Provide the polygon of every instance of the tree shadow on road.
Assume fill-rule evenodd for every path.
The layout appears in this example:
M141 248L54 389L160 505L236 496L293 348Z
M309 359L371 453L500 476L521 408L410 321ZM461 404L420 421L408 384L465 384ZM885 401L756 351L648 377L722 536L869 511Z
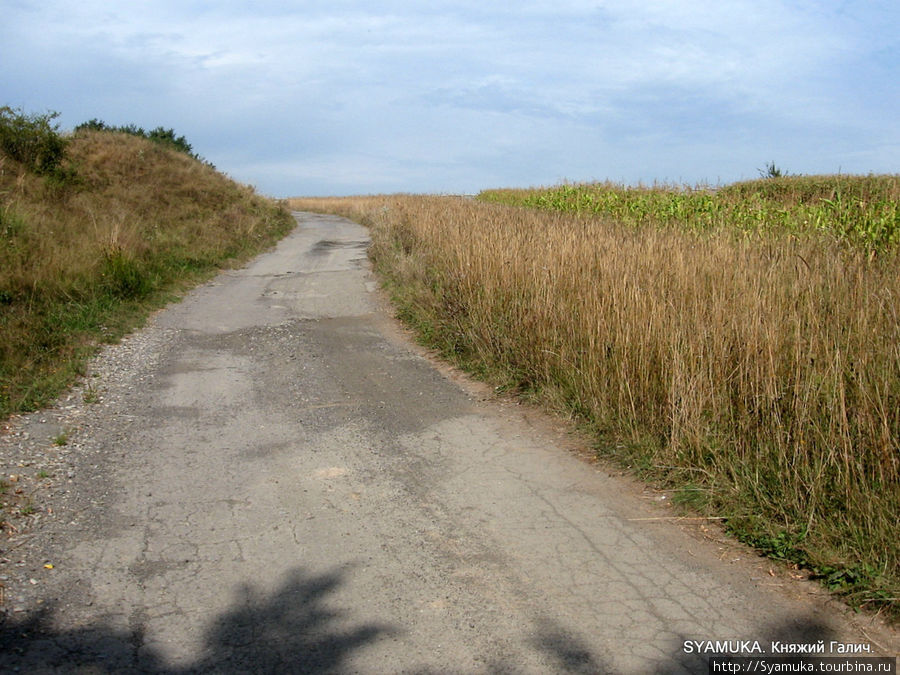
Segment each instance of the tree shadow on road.
M0 621L0 671L31 673L96 673L141 672L156 675L185 675L189 673L308 673L345 672L353 668L349 661L353 653L382 639L404 633L399 627L377 622L348 624L346 612L334 608L328 599L344 583L341 569L313 576L296 569L272 594L264 594L248 584L240 589L229 610L210 621L203 640L201 656L186 666L172 666L152 644L146 644L141 629L123 630L103 621L71 631L54 629L53 608L47 608L32 615ZM656 659L649 652L646 672L669 675L676 673L707 673L710 654L685 653L684 640L758 640L767 653L772 641L799 644L827 643L835 637L827 625L808 615L762 625L751 635L680 635L660 645ZM607 652L584 635L567 629L546 616L537 620L527 643L545 658L546 672L584 674L617 672L617 655ZM488 664L489 673L521 673L515 657ZM622 649L628 649L632 637L622 634Z
M237 673L318 673L339 671L353 652L380 639L399 632L396 628L382 623L370 622L348 628L343 627L343 613L327 606L327 598L343 583L341 570L313 576L296 569L271 595L261 594L249 585L241 589L239 599L227 612L213 620L205 635L202 658L185 667L170 667L153 647L145 645L141 630L123 631L103 622L72 631L53 629L53 608L46 608L22 619L8 618L0 624L0 663L4 672L87 672L91 673L134 672L177 675L196 672Z
M598 673L608 673L613 672L610 665L579 637L568 632L551 620L544 618L539 621L537 629L530 641L532 647L548 656L554 667L554 672L571 673L582 675L592 675Z

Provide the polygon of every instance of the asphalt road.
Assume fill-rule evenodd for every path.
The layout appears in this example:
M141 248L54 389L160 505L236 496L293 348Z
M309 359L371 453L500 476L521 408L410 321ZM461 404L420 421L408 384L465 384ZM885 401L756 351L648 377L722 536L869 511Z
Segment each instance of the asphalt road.
M380 304L365 254L367 231L339 217L297 214L298 228L276 248L243 269L225 273L153 318L145 329L102 354L83 388L53 410L24 419L2 438L8 457L43 456L20 463L20 472L50 474L36 501L43 516L30 535L6 542L0 572L6 580L5 619L0 630L0 670L30 672L127 672L595 673L707 672L704 658L684 651L685 640L757 640L763 643L863 642L870 636L806 584L793 581L742 550L718 541L712 528L680 527L655 496L572 451L577 441L532 411L488 396L436 367L403 337ZM64 428L70 439L65 447L48 440Z

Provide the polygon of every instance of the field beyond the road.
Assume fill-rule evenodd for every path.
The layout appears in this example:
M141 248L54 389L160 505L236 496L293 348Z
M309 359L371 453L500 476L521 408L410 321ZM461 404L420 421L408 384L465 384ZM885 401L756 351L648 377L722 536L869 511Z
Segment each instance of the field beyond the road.
M712 191L565 185L550 189L488 191L476 198L403 196L289 200L292 208L341 214L371 227L373 243L370 253L404 321L415 328L423 341L472 373L574 416L594 433L599 454L612 457L671 493L673 501L722 520L729 531L773 558L791 561L858 606L897 617L900 613L900 367L899 178L894 176L844 177L765 178Z

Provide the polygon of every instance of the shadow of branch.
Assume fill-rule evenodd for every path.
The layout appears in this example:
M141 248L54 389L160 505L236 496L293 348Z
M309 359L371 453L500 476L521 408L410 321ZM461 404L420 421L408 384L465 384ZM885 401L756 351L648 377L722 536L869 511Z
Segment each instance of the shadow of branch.
M54 608L50 607L20 619L8 618L0 624L0 657L6 669L24 672L82 672L100 673L133 671L174 675L197 672L238 673L297 672L310 673L335 672L356 651L382 638L400 632L395 627L374 622L345 626L345 613L328 607L328 598L343 582L341 570L312 576L295 569L273 593L264 595L248 584L240 588L230 609L211 622L204 639L202 656L194 663L182 668L168 667L162 655L144 643L142 630L124 631L101 621L86 627L73 630L60 630L53 627Z

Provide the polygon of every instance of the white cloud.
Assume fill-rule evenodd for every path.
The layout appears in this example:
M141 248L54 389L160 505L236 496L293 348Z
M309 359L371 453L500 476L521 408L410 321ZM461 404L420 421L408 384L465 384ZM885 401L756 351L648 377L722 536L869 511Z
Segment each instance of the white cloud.
M19 2L8 4L0 31L0 53L7 75L3 102L38 110L58 109L68 125L96 116L114 123L173 126L223 170L239 169L242 179L276 193L303 192L307 183L337 191L390 189L456 191L459 185L549 181L561 178L737 178L769 159L791 158L795 170L892 170L898 137L893 120L898 104L900 10L893 0L832 2L657 0L527 1L511 7L479 2L352 2L130 2Z

